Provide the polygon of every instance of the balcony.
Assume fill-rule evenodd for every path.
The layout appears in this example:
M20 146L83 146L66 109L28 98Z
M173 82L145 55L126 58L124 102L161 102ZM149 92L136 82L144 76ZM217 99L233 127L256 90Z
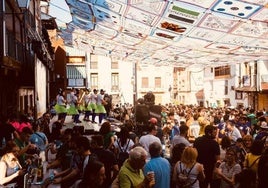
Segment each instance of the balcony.
M36 29L35 19L33 14L28 10L27 9L24 13L24 20L26 25L30 28L34 30L36 30L35 27Z
M147 88L141 88L137 91L143 93L146 93L150 91L154 93L164 93L168 90L164 88L157 88L149 87Z

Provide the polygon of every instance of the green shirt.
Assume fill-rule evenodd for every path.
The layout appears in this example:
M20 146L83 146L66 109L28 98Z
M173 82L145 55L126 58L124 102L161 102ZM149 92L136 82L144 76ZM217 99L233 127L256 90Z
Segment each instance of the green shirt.
M136 187L143 182L144 178L144 175L142 170L141 169L137 170L133 169L130 165L128 161L129 160L126 160L120 170L119 175L119 181L120 187L127 188L134 188Z
M115 136L114 135L114 133L112 132L107 133L104 137L104 148L106 148L106 149L110 146L111 142L111 137Z

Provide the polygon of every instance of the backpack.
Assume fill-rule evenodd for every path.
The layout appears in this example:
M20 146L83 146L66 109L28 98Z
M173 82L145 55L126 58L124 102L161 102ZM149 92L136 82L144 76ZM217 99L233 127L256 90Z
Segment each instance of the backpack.
M128 159L129 155L129 153L127 151L130 140L129 138L126 146L125 149L121 147L119 141L118 143L118 139L117 141L119 149L120 150L118 156L118 163L119 167L121 167L126 159Z
M248 162L248 158L247 160L245 168L239 173L235 175L235 180L242 186L240 187L245 187L245 185L249 187L251 187L253 184L253 187L255 187L257 182L257 175L255 171L250 168L261 158L259 157L253 161L253 163L249 166Z
M193 180L189 178L189 175L196 163L192 166L188 172L186 171L188 170L184 169L182 171L182 166L180 161L179 163L180 171L178 175L178 182L177 184L179 188L189 188L197 181L197 177L193 182Z

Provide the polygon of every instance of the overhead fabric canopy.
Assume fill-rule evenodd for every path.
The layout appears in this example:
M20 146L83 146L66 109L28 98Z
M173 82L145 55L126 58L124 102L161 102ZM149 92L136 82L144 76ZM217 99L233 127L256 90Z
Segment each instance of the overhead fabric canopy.
M66 73L68 79L85 79L86 77L86 71L85 66L81 66L77 65L73 66L74 65L67 65L66 67L66 71L67 75Z
M99 55L108 55L116 59L139 62L142 64L152 64L157 66L164 65L168 65L176 67L189 67L193 65L203 66L219 66L237 63L262 60L268 62L268 0L193 0L189 1L169 0L66 0L72 16L72 22L68 23L66 29L61 30L61 36L65 39L65 44L79 48L93 53Z

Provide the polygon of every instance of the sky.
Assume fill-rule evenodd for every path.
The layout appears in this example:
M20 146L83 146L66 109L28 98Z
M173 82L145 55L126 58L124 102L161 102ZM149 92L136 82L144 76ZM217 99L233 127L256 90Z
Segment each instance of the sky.
M64 23L69 23L72 19L70 14L69 12L69 8L66 3L65 0L51 0L50 3L50 10L49 14L54 17L56 17L56 20L59 25L66 24Z

